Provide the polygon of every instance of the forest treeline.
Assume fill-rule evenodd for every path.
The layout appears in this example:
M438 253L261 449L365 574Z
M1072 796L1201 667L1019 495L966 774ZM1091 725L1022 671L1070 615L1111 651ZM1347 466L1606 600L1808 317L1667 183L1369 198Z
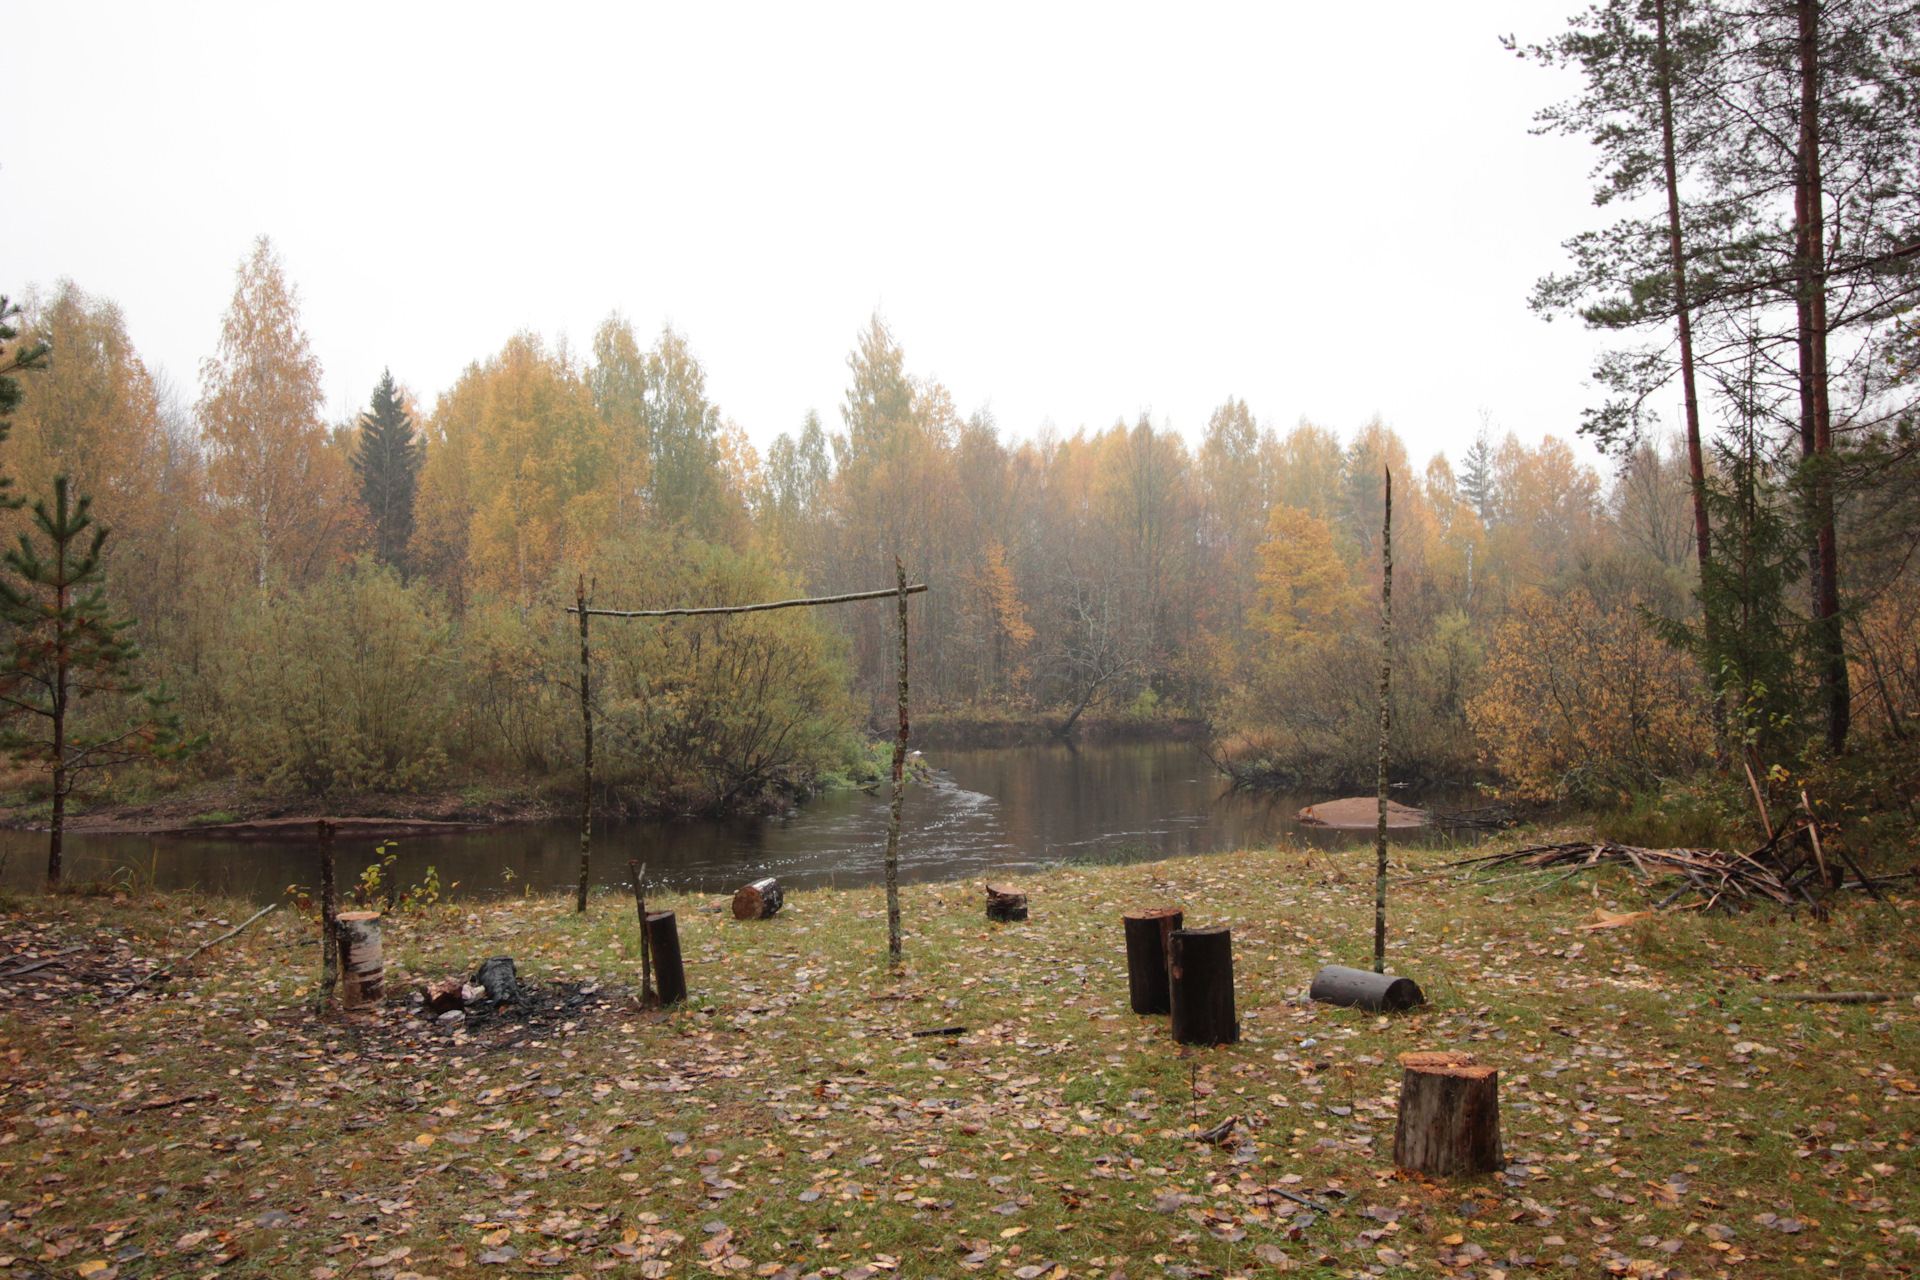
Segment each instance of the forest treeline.
M1920 733L1920 453L1913 416L1920 228L1920 97L1914 90L1916 5L1861 1L1608 0L1521 56L1578 70L1584 89L1538 121L1597 145L1596 202L1618 220L1569 240L1570 266L1540 281L1534 307L1623 336L1595 371L1608 396L1581 425L1606 459L1593 467L1562 437L1485 430L1454 457L1413 458L1389 423L1276 425L1227 395L1203 425L1130 418L1106 426L1012 434L914 367L878 314L851 342L844 399L758 450L712 398L689 336L607 317L584 350L521 331L425 405L389 375L349 421L329 421L294 288L264 237L240 265L217 344L190 389L165 384L144 365L114 304L67 281L28 296L19 344L49 343L47 367L20 373L2 469L31 497L65 474L114 533L103 552L112 601L139 622L140 664L206 747L159 774L226 773L314 791L429 788L467 777L577 777L576 640L564 611L583 576L600 608L722 604L887 586L896 554L932 589L912 602L916 712L935 720L1014 719L1069 733L1086 724L1205 722L1223 766L1246 781L1326 784L1372 777L1383 478L1395 477L1392 767L1402 779L1496 779L1529 796L1614 799L1746 749L1767 759ZM755 805L864 765L863 728L889 718L894 654L888 610L861 606L724 620L603 624L595 634L611 801L686 813Z

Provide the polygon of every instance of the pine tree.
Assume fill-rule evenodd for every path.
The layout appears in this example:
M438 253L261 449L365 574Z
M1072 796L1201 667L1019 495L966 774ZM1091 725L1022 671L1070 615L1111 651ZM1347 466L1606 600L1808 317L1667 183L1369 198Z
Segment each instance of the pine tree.
M357 445L352 460L360 496L372 523L374 554L383 563L405 571L407 548L413 532L415 500L424 451L389 371L385 371L374 389L369 410L360 414Z
M141 760L173 758L197 748L198 742L185 739L165 688L147 690L134 674L139 649L126 634L135 624L112 616L101 585L105 578L101 554L110 530L93 522L87 496L70 497L67 477L54 481L53 505L36 501L31 519L45 550L26 532L3 559L8 575L0 578L0 620L12 629L11 645L0 668L0 748L18 762L46 769L51 775L52 799L48 871L50 887L62 878L62 845L66 805L86 772ZM138 699L141 708L132 715L83 715L82 702L105 695L109 699Z
M18 331L8 322L20 314L20 307L10 303L6 295L0 295L0 442L5 440L10 429L9 416L18 405L21 394L15 375L20 372L44 367L50 346L44 341L31 341L8 347L18 336ZM10 477L0 476L0 509L15 509L25 504L22 500L7 493L12 482Z

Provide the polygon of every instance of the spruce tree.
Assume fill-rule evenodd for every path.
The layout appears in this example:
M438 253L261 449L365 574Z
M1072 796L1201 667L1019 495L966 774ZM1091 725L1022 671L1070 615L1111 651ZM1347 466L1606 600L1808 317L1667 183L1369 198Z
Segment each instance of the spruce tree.
M0 577L0 620L12 630L11 643L0 666L0 748L18 762L48 770L52 787L48 886L60 882L66 804L88 771L185 754L200 744L184 739L166 689L147 690L134 672L139 650L127 634L134 620L114 618L105 598L101 552L110 530L93 522L87 496L70 497L68 478L56 478L52 504L35 502L29 531L2 559L7 573ZM107 709L91 715L79 704L104 696L108 701L134 699L138 709L129 714Z
M413 425L388 370L384 373L374 389L369 410L360 414L357 445L352 460L362 500L372 525L374 554L381 562L405 571L408 544L413 532L417 484L424 448L414 435Z
M1493 452L1488 433L1483 427L1472 445L1465 453L1457 486L1460 494L1472 507L1484 526L1491 524L1492 504L1494 493Z

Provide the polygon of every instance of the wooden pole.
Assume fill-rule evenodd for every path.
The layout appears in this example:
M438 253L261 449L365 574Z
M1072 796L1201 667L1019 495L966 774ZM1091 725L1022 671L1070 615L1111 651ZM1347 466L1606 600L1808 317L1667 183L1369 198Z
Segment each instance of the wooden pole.
M583 772L580 811L580 853L579 876L576 898L576 912L586 912L590 870L591 828L591 796L594 740L590 695L590 650L586 582L581 573L577 585L580 649L579 691L583 731Z
M1167 951L1168 934L1183 927L1183 911L1176 907L1156 907L1126 914L1122 918L1128 966L1130 1007L1134 1013L1144 1015L1169 1013L1170 1008Z
M335 824L321 818L317 823L317 836L319 845L322 942L322 974L316 1002L316 1010L323 1013L330 1007L338 973L337 926L337 898L334 850Z
M801 598L772 602L733 606L693 607L627 611L606 609L595 609L588 611L597 616L627 618L660 618L726 615L890 598L897 594L898 587L823 597ZM907 595L918 594L928 590L927 584L911 584L904 588Z
M1391 473L1389 468L1385 474L1385 506L1382 554L1383 573L1382 588L1381 661L1379 688L1379 741L1377 767L1378 818L1377 822L1374 947L1374 972L1383 974L1386 944L1387 879L1388 871L1387 840L1388 816L1388 739L1390 724L1390 694L1392 623L1392 565L1391 542L1392 501Z
M898 853L904 794L904 769L909 731L909 696L908 585L902 560L896 555L899 643L897 700L898 726L891 766L892 790L885 860L889 961L896 967L902 962L902 944L898 881Z
M641 1004L645 1006L653 1002L650 969L650 951L647 927L647 913L644 894L644 882L645 864L629 860L629 865L633 880L640 931L640 939L643 975L642 991L640 996Z

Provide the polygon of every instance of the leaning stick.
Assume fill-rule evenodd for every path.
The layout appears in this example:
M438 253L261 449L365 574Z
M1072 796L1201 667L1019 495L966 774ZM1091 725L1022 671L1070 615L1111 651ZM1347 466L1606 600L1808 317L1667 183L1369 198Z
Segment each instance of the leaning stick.
M629 860L629 866L633 879L640 930L640 943L642 955L643 980L640 1002L643 1008L650 1004L653 996L650 975L650 951L648 937L644 888L645 864Z
M903 593L909 595L925 592L928 586L923 583L879 590L823 597L801 598L748 605L625 611L606 609L585 609L586 613L595 616L637 618L725 615L889 598ZM569 608L566 612L573 613L577 609Z
M257 920L276 909L278 904L270 904L239 925L219 937L203 944L190 954L174 964L154 970L115 997L116 1000L125 998L163 974L171 973L174 968L187 964L212 947L237 935Z

